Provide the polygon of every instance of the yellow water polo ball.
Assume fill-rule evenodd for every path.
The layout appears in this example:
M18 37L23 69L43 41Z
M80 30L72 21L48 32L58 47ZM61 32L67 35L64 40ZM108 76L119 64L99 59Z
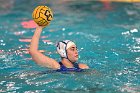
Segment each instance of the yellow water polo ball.
M40 26L46 26L50 23L53 18L53 14L50 8L46 6L37 6L34 10L32 14L32 17L35 22Z

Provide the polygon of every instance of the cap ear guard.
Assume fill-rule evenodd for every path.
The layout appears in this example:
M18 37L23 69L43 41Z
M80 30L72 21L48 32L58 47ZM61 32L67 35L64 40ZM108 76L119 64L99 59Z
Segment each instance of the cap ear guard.
M57 51L60 55L61 57L66 58L67 58L66 54L66 50L65 47L66 49L66 44L62 42L59 42L57 45Z

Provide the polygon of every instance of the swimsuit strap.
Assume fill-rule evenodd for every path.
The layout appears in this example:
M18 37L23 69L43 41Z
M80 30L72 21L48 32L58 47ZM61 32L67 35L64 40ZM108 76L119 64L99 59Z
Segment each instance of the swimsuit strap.
M56 70L59 72L63 72L66 71L64 72L68 71L66 72L70 71L81 72L82 71L81 67L80 69L78 63L74 63L73 66L74 64L74 68L68 68L61 63L63 62L59 62L60 66L60 69Z
M74 68L80 69L78 63L75 63L73 64ZM59 62L60 66L62 66L66 68L68 68L61 63L63 62Z
M80 69L79 66L79 64L77 63L75 63L73 64L75 68Z

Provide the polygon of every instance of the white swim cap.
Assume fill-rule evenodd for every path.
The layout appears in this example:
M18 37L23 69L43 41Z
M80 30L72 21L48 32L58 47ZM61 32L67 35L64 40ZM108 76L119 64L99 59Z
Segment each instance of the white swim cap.
M74 42L73 42L69 40L64 40L59 42L58 41L57 47L57 51L60 55L62 58L68 58L67 55L67 51L65 51L73 45L77 46L76 45Z

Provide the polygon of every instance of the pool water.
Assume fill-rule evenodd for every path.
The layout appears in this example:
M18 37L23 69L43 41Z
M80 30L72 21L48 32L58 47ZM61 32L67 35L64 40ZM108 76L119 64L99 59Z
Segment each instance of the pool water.
M140 3L111 3L111 9L105 9L103 3L99 2L90 1L65 1L53 1L39 0L33 1L35 0L26 1L28 0L10 0L9 2L1 1L0 18L0 92L25 93L90 93L140 93L140 28ZM32 36L35 29L29 29L21 27L21 22L31 20L31 14L33 10L36 6L42 4L47 5L53 10L54 14L54 19L49 26L44 29L42 35L40 36L44 36L40 39L39 48L41 50L45 50L44 54L53 58L60 62L60 58L56 51L56 41L68 39L72 40L77 43L79 54L79 62L87 64L91 68L85 72L75 73L77 72L64 73L54 72L50 69L40 66L36 64L31 60L31 56L29 55L27 50L29 46L30 42L24 41L25 39L30 40ZM49 42L45 42L42 40L50 40ZM5 8L4 3L6 6Z

